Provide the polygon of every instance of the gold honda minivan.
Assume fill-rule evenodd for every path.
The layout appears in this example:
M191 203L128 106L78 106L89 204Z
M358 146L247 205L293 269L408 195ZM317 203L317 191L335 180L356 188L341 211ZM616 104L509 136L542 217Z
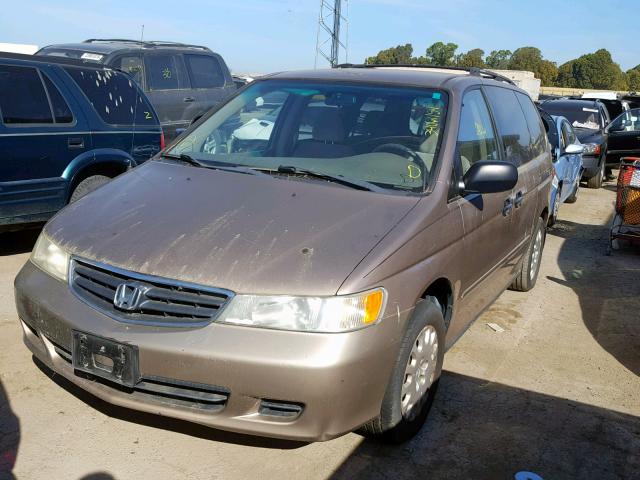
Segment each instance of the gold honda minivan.
M327 440L357 429L398 442L413 436L424 423L435 395L445 352L507 287L526 292L535 285L544 244L551 173L551 155L539 114L527 94L504 78L485 71L353 66L339 69L274 74L250 84L216 110L208 113L158 156L65 208L46 225L29 260L15 280L16 303L27 346L39 360L83 389L111 403L236 432L307 441Z

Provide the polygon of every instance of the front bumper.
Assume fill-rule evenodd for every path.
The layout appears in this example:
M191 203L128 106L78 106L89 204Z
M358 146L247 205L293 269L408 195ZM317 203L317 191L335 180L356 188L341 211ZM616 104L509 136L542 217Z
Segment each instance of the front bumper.
M335 334L290 332L215 324L193 329L150 327L122 323L105 316L75 297L67 285L57 281L28 262L16 278L15 291L17 310L24 329L24 341L35 356L55 371L83 389L108 402L125 407L176 418L235 432L303 441L319 441L331 439L353 430L377 416L399 346L400 330L408 313L383 319L378 325L354 332ZM175 383L215 386L229 393L223 408L214 411L200 409L197 404L177 404L166 399L82 376L74 370L68 358L72 341L72 329L138 346L140 375L144 378L167 379ZM294 418L262 414L262 400L291 403L303 406L302 412Z

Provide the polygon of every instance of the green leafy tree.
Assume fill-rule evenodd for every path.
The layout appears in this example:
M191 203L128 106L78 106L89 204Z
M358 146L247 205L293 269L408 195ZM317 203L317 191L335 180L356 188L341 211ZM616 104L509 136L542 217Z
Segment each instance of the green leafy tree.
M533 72L536 78L540 79L543 86L553 86L558 75L558 69L555 63L544 59L541 51L535 47L523 47L514 51L509 62L509 69L514 70L521 70Z
M377 65L386 64L408 64L413 63L413 48L412 44L408 43L409 44L401 45L380 51L377 55L370 57L365 60L365 64L373 64Z
M542 86L554 86L558 75L558 68L555 63L548 60L543 60L538 66L536 72L535 70L536 77L540 79Z
M484 56L484 51L478 48L476 49L472 49L465 53L459 55L456 60L456 64L461 67L470 68L476 67L477 68L483 68L486 66L483 58Z
M530 71L535 73L543 59L541 51L535 47L523 47L514 51L509 63L509 69L514 70L519 70Z
M454 66L458 44L450 43L437 42L427 48L425 58L427 63L440 66Z
M509 50L493 50L486 58L486 66L493 69L500 70L505 70L509 68L509 64L513 53Z
M627 71L627 77L628 87L630 91L640 92L640 65L639 65Z
M591 89L624 90L630 87L627 82L627 77L621 69L619 65L613 61L610 53L605 49L601 49L593 53L584 55L576 59L563 64L559 69L557 80L558 85L567 87Z

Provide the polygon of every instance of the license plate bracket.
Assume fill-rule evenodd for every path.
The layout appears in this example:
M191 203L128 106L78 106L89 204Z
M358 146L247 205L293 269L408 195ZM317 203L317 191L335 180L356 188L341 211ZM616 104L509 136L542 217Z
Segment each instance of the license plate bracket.
M140 379L137 346L125 344L79 331L73 331L72 362L74 369L132 388Z

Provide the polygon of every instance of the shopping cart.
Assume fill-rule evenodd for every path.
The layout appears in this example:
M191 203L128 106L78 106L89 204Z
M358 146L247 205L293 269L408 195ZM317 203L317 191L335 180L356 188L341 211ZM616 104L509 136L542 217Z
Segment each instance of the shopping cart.
M627 157L622 159L619 174L617 186L616 212L610 232L610 239L607 254L611 255L612 249L619 249L619 238L635 244L640 244L640 158Z

